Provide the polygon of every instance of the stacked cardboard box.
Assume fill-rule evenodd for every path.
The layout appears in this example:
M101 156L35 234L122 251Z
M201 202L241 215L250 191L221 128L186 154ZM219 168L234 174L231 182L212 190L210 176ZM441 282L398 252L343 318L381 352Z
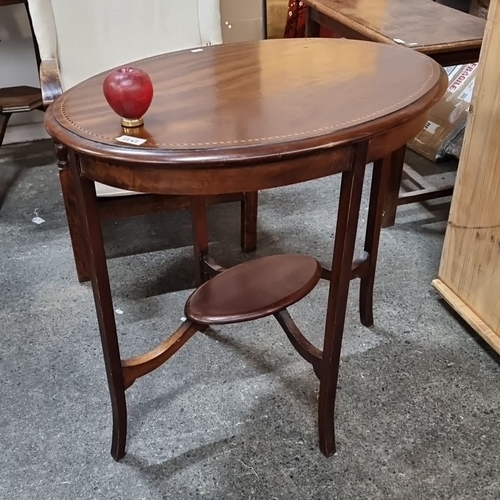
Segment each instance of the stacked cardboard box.
M449 86L444 97L431 111L430 117L423 131L409 144L410 148L432 161L436 161L446 156L459 158L461 150L475 80L477 63L446 67L449 79ZM469 13L483 18L487 18L489 0L472 0Z
M409 147L431 161L437 161L456 149L450 149L450 145L455 141L465 127L475 81L477 63L461 65L445 68L448 74L449 86L443 98L432 108L430 117L425 127L415 139L409 143Z
M459 158L461 153L464 137L465 131L465 127L456 137L445 149L445 155L448 156ZM470 10L469 13L478 17L485 19L487 19L488 12L490 0L471 0Z

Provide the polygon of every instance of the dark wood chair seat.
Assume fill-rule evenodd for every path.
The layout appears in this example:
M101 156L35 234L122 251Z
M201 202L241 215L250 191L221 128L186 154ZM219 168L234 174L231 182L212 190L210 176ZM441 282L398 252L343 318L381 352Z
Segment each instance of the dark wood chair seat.
M223 272L204 284L195 291L188 300L185 307L185 315L189 320L202 325L237 323L258 319L278 312L300 300L313 290L321 276L321 266L315 259L301 255L278 255L261 258L241 264Z
M14 87L8 87L0 88L0 147L2 146L8 124L13 113L27 112L38 109L42 110L42 98L40 89L28 86L18 86ZM0 206L2 205L0 199Z
M11 113L26 112L41 108L42 108L42 101L41 92L39 88L27 86L20 86L16 87L0 88L0 113Z

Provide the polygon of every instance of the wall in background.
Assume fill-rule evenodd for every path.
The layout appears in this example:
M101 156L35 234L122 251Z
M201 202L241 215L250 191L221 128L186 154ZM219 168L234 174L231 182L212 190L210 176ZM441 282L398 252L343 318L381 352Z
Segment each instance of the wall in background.
M24 5L13 5L0 8L0 87L5 87L21 85L39 86L38 71L34 52L30 26ZM21 113L13 116L10 122L5 139L5 143L17 142L45 137L43 126L43 113L39 111L28 113Z

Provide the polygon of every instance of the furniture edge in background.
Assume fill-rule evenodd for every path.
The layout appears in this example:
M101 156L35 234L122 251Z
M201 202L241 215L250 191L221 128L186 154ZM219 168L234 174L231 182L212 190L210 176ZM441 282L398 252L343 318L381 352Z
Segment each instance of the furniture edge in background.
M433 185L412 168L404 163L404 150L394 155L391 165L391 180L385 202L383 227L390 227L394 225L398 206L441 198L449 196L453 193L453 185L438 187ZM324 2L320 0L303 0L307 7L306 26L306 36L313 37L320 36L322 27L332 31L335 36L372 41L388 44L397 44L397 40L387 34L377 30L342 12L334 11ZM430 57L443 66L448 66L476 62L479 58L482 40L474 37L451 43L449 42L436 43L429 45L422 44L414 49ZM400 193L401 180L403 176L417 186L417 190ZM458 18L468 15L444 5L436 4L433 8L448 11Z

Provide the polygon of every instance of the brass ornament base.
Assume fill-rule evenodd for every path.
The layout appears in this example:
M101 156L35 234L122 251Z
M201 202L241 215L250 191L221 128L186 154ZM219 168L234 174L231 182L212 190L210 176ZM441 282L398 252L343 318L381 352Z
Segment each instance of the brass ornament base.
M144 125L144 121L143 118L135 119L131 119L123 118L122 117L121 122L122 127L127 128L134 128L139 127Z

